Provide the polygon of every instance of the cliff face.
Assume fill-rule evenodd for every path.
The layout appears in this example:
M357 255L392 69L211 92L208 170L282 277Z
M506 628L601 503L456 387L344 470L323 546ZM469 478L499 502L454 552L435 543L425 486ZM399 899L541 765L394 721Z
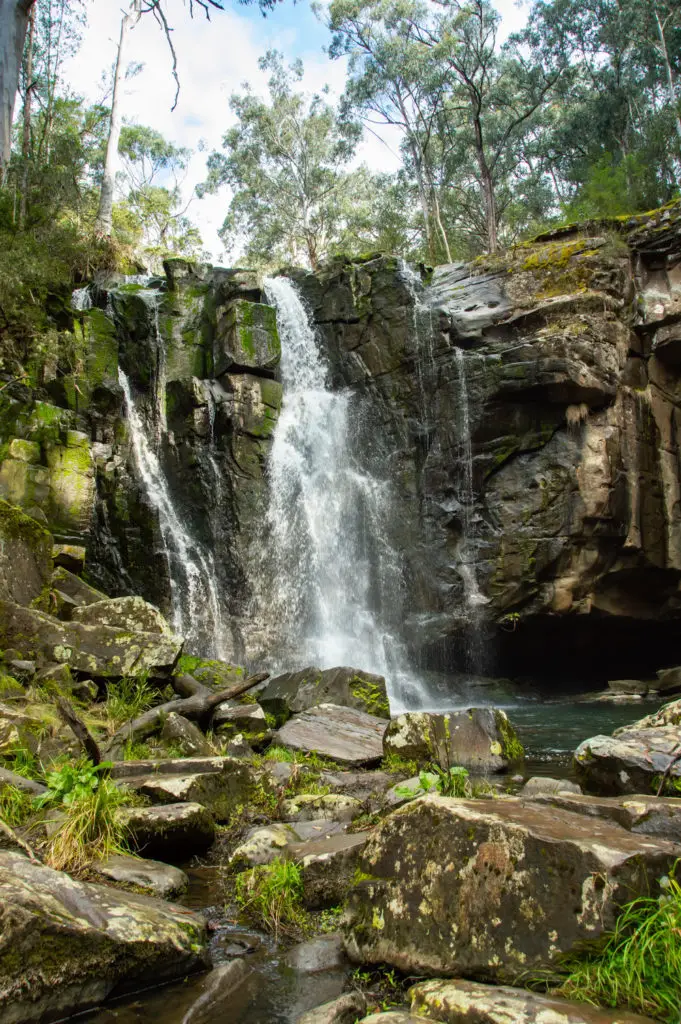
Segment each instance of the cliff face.
M679 420L681 413L681 205L626 222L565 230L493 259L418 273L393 256L333 261L316 275L293 275L314 315L335 383L358 391L365 430L380 440L380 469L393 489L392 543L402 555L407 599L403 631L424 664L449 667L467 662L489 672L627 676L678 660L681 563ZM151 445L157 450L174 504L198 546L211 555L228 635L223 654L240 659L262 649L266 609L255 606L252 586L267 499L266 460L281 401L278 331L260 280L250 272L214 270L171 261L165 279L150 283L103 282L91 290L92 306L75 314L74 332L79 358L74 367L48 369L33 387L13 383L0 393L0 496L46 518L60 540L85 545L89 576L110 593L141 593L167 611L174 600L160 519L139 477L117 369L124 370Z

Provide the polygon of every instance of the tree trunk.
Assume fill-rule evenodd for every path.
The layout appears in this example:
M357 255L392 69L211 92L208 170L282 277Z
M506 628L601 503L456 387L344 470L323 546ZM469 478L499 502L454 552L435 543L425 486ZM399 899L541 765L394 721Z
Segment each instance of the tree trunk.
M29 25L26 58L24 107L23 112L22 155L22 184L19 217L19 228L23 230L26 218L29 180L29 164L31 137L31 119L33 62L35 29L35 4L31 9L29 17Z
M95 223L95 234L99 237L110 237L112 230L112 219L116 172L118 165L118 149L122 124L120 108L120 97L124 68L123 56L129 29L139 20L139 0L133 0L131 10L122 16L120 36L114 75L109 131L98 211Z
M4 184L11 155L11 138L14 107L19 83L21 67L30 11L36 0L0 0L0 184Z
M488 243L488 250L489 254L495 254L498 250L497 221L496 207L493 184L486 166L482 176L482 181L483 197Z
M678 110L675 84L665 36L664 26L657 11L655 11L655 16L660 42L660 52L662 56L665 68L669 101L671 107L674 114L674 121L680 147L681 147L681 117Z

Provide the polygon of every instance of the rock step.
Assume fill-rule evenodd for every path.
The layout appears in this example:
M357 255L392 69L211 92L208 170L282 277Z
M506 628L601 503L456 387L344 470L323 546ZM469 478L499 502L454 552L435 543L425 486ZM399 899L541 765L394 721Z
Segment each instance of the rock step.
M158 773L140 776L130 776L118 781L148 797L154 804L167 805L178 803L190 803L203 805L218 822L228 821L237 805L247 803L254 788L260 780L260 773L247 762L224 758L221 771L196 772L186 771L181 774ZM201 760L189 758L187 762Z
M498 987L461 980L432 980L415 984L410 991L412 1011L419 1014L432 1012L434 1019L443 1024L459 1024L463 1021L473 1021L477 1024L533 1024L540 1021L553 1021L563 1024L655 1024L650 1019L621 1010L607 1010L550 996L544 996L521 989L502 986ZM376 1014L377 1024L383 1018Z
M118 854L91 863L90 870L97 876L116 882L133 885L148 892L152 895L167 899L182 894L188 887L188 876L179 868L157 861L124 854Z
M177 803L143 808L136 807L119 809L116 814L126 827L135 850L148 856L161 858L165 861L181 861L196 853L202 852L213 842L215 835L215 823L212 815L205 807L197 803Z
M572 794L564 792L530 794L527 798L524 789L521 794L522 799L530 799L534 802L560 808L575 813L609 820L633 833L653 836L681 844L681 798L655 797L643 794L621 797L600 797Z
M343 764L359 767L379 762L383 755L383 735L387 726L386 720L367 714L356 709L329 704L321 704L291 718L274 736L274 743L306 752L315 752Z
M308 909L323 909L341 904L353 880L369 834L368 832L350 834L338 834L305 842L288 844L283 851L284 856L297 862L301 870L303 881L303 902Z
M129 778L144 777L155 774L168 775L181 775L203 773L221 773L230 767L242 764L238 759L221 756L212 756L208 757L197 757L120 761L114 762L110 773L112 778L116 780L125 780L127 785Z

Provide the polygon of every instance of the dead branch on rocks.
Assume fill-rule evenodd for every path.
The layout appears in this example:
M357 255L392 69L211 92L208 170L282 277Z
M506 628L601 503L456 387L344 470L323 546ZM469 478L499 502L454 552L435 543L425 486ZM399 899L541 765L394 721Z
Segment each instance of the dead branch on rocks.
M135 742L142 741L154 734L161 728L167 715L173 712L199 724L209 719L214 709L219 705L244 693L269 678L269 673L259 673L249 677L241 683L229 689L216 693L203 686L190 676L178 676L179 684L174 680L173 685L176 689L180 686L187 690L194 684L198 692L182 699L176 699L153 708L122 726L112 737L106 748L108 753L113 754L129 741Z
M57 710L64 723L70 728L83 748L90 761L96 766L103 762L99 746L83 721L77 714L71 703L61 696L57 696L56 701Z

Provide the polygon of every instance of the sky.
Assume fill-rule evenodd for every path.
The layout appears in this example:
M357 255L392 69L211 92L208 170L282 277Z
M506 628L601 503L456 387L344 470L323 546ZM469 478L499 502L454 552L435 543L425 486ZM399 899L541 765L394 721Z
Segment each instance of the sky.
M284 0L264 19L257 8L226 0L224 12L214 11L209 22L197 7L192 21L185 0L167 0L167 10L177 56L181 87L177 108L171 111L175 90L167 41L152 16L144 16L128 37L125 63L143 63L142 72L126 81L121 104L124 121L148 125L179 145L194 150L182 188L185 203L191 201L187 214L198 227L212 262L225 263L224 247L217 233L229 207L229 191L226 187L216 195L191 199L196 185L204 180L207 154L220 147L223 134L233 122L228 97L247 81L265 95L267 75L259 70L257 61L269 49L278 49L288 62L301 57L305 68L304 89L312 93L328 85L333 98L342 95L346 70L345 60L330 60L325 51L331 39L327 28L312 11L308 0ZM116 56L123 4L110 0L94 0L88 6L88 23L78 54L65 66L65 80L74 92L92 102L101 101L110 87L111 70ZM378 137L368 133L358 151L355 162L364 162L374 171L394 171L399 165L399 134L387 128ZM502 16L502 36L521 27L525 19L523 7L514 0L497 0L495 5Z

